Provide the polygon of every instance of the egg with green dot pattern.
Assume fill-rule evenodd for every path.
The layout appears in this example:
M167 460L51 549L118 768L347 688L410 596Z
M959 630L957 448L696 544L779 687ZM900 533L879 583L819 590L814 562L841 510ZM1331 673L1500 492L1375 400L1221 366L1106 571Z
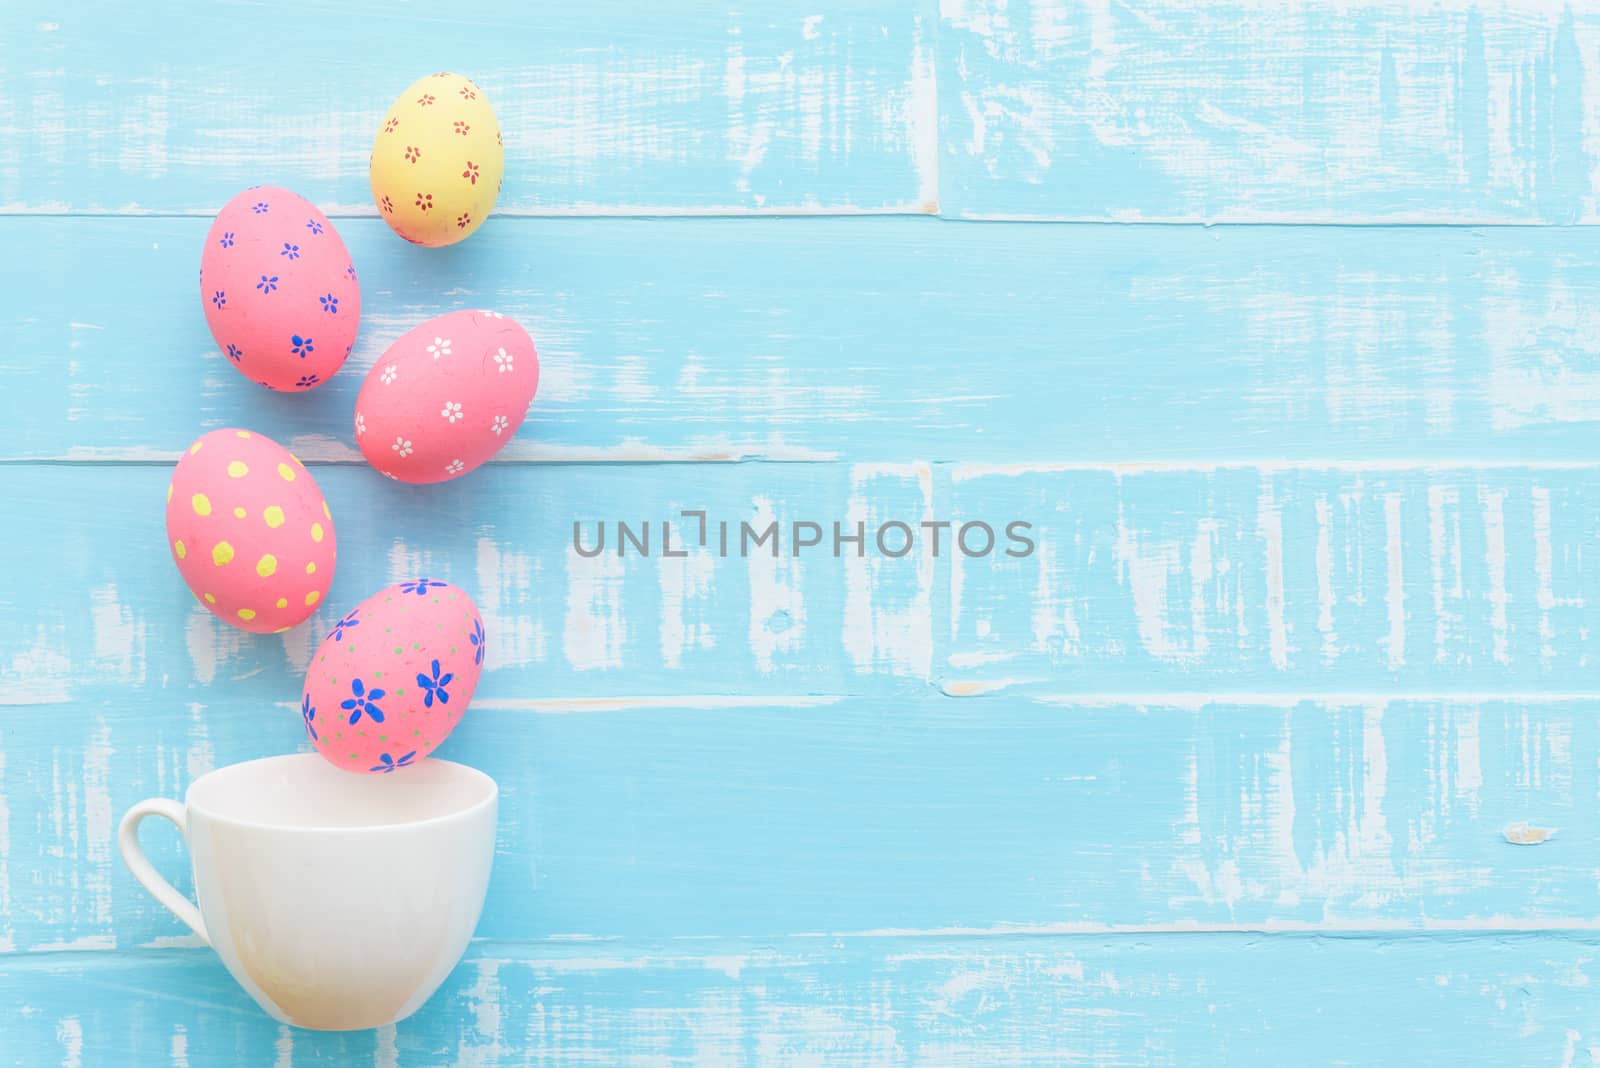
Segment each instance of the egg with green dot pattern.
M312 658L303 687L301 715L312 746L338 768L357 773L387 774L412 766L431 755L459 723L475 691L484 662L485 634L479 609L465 591L448 582L421 577L393 585L369 597L337 621Z
M203 607L229 624L256 634L286 631L311 616L326 595L334 574L336 543L331 512L312 474L285 447L258 432L226 427L209 433L192 443L180 459L167 490L166 521L169 548L185 584Z

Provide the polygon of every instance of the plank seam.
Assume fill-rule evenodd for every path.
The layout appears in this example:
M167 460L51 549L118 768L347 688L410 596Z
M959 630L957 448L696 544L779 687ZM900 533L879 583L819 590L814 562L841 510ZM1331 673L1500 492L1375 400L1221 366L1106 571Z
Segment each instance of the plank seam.
M1052 707L1160 707L1193 710L1215 705L1286 708L1307 704L1374 707L1403 703L1461 704L1553 704L1600 703L1600 692L1454 691L1384 691L1380 692L1316 691L1217 691L1041 693L1003 688L963 690L935 680L916 696L961 701L998 697L1012 701ZM758 694L632 695L475 699L473 709L508 712L527 711L542 714L572 714L659 709L698 711L725 709L821 708L853 701L905 698L905 693L857 692L782 695ZM0 697L0 707L34 707L76 703L73 698L13 701ZM298 702L273 702L274 706L291 711L298 709Z
M609 220L630 221L716 219L745 220L792 218L816 219L917 218L953 225L1037 225L1067 227L1202 229L1431 230L1467 230L1592 231L1600 222L1544 223L1512 218L1434 220L1405 217L1357 218L1283 215L1255 219L1184 217L1159 217L1128 219L1087 216L1062 217L1019 214L964 214L943 212L936 181L931 199L881 207L830 206L826 207L743 208L739 206L679 208L659 206L634 210L573 208L560 210L505 209L495 211L490 218L502 220ZM87 209L64 211L54 208L0 207L0 219L129 219L213 219L222 206L181 210ZM348 221L381 219L377 210L318 206L327 218Z
M670 457L613 456L601 450L574 455L496 458L483 466L506 468L564 466L692 466L746 464L779 465L834 465L927 464L950 469L955 482L985 477L1062 473L1094 473L1128 476L1231 471L1254 471L1266 474L1313 472L1371 473L1509 471L1600 472L1600 461L1531 459L1462 460L1420 459L1362 460L1312 459L1298 460L1092 461L1034 462L1010 464L973 463L957 459L923 458L908 460L870 456L827 455L806 457L767 456L759 453ZM0 457L0 467L171 467L183 456L181 449L155 450L127 457L58 455L34 457ZM297 453L306 467L367 467L365 458L318 457L302 451Z
M1330 939L1383 942L1450 940L1493 940L1526 941L1553 938L1591 943L1600 935L1600 920L1524 921L1496 917L1482 921L1456 921L1422 924L1375 924L1151 925L1147 926L1053 925L1012 928L889 929L852 932L807 932L777 935L696 935L634 940L618 937L552 935L542 940L472 940L463 960L611 960L657 957L661 962L724 961L730 948L760 950L764 956L783 957L773 946L788 943L797 951L820 947L840 954L878 942L890 947L917 941L952 944L965 950L976 945L995 946L1010 942L1033 946L1046 941L1072 942L1195 937L1269 938L1286 942ZM213 955L208 946L136 947L96 950L73 949L0 952L0 970L48 970L66 966L117 965ZM711 951L696 954L688 950L696 945Z

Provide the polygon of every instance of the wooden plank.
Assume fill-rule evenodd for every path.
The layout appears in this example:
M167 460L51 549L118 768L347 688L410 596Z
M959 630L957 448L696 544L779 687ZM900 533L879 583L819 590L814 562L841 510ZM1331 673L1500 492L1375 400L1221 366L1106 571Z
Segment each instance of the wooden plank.
M277 1065L467 1066L602 1063L799 1065L1088 1064L1106 1066L1429 1064L1485 1066L1582 1063L1598 1045L1588 984L1597 977L1593 938L1412 938L1390 941L1204 935L1170 939L1072 939L788 941L775 945L686 943L644 952L620 946L480 946L418 1015L394 1027L355 1033L307 1032L280 1026L256 1009L207 951L0 963L0 1027L9 1033L0 1062L33 1068L40 1063L187 1066L211 1063L213 1050Z
M1178 933L1205 930L1356 932L1424 930L1593 929L1600 906L1588 844L1600 830L1592 799L1600 788L1598 700L1338 698L955 699L933 694L841 698L799 696L572 699L481 698L441 752L492 774L503 788L496 870L479 934L508 940L830 937L888 930L926 933ZM187 931L147 896L113 855L113 827L125 808L148 795L180 796L188 781L212 767L305 747L294 680L279 670L273 687L218 686L208 698L180 698L153 687L10 715L0 730L5 838L0 838L0 944L18 952L181 945ZM143 836L151 859L183 886L188 868L175 832L159 826Z
M1600 14L1593 7L1526 0L1421 5L1400 0L1289 4L1239 0L1199 5L1179 0L1127 3L1050 0L945 0L940 38L941 208L960 217L1241 222L1589 223L1600 202L1600 90L1590 58L1600 44Z
M974 226L919 219L741 220L506 220L452 254L402 248L376 220L341 224L364 283L364 328L348 367L328 385L306 396L274 396L244 382L215 349L196 304L194 276L205 220L12 219L0 221L0 241L16 252L0 263L0 283L17 315L0 360L11 403L30 417L0 426L0 458L173 458L205 428L244 423L289 439L307 460L354 459L350 413L362 376L392 340L429 316L460 307L493 306L526 322L543 353L543 388L512 459L922 459L972 462L1282 460L1591 461L1600 412L1600 378L1590 340L1600 330L1598 254L1582 230L1524 230Z
M0 465L0 498L32 520L27 535L12 542L6 597L0 597L0 664L13 666L4 699L26 705L156 690L168 702L213 702L224 688L231 702L279 701L334 620L378 588L420 574L459 582L478 600L490 639L481 696L614 696L618 694L766 694L880 692L924 687L933 655L933 557L890 560L832 557L832 523L864 522L868 506L920 521L929 507L932 477L928 466L776 465L490 467L454 482L418 489L388 482L366 466L315 467L342 549L332 587L311 623L276 637L250 636L214 619L183 585L170 558L161 510L171 469L152 465ZM789 557L790 533L757 549L752 538L780 519L823 523L831 539L815 561ZM651 556L616 555L619 520L639 535L651 523ZM584 548L592 549L598 523L608 524L608 552L588 559L574 551L574 523L582 523ZM699 520L680 516L684 509L705 510L711 527L704 547L686 537ZM673 524L673 550L694 555L664 557L660 523ZM719 523L730 523L729 555L721 556ZM753 524L748 553L741 555L741 522Z
M1600 468L1429 467L1102 469L956 465L949 470L953 516L1041 516L1038 552L1028 557L976 561L969 575L964 557L951 557L950 644L936 672L947 691L988 693L999 687L1116 692L1184 689L1304 692L1506 691L1527 688L1588 691L1600 641L1594 623L1600 578L1589 551L1600 506Z
M26 0L6 6L0 33L0 210L11 212L213 212L239 190L259 182L286 185L336 214L376 214L368 189L367 157L386 108L416 79L441 68L467 73L488 93L506 138L506 179L499 210L526 214L930 211L936 194L933 15L918 4L821 3L798 11L716 10L683 1L642 6L623 0L532 7L508 0L475 4L471 11L408 10L366 0L297 11L281 5L227 5L196 12L164 7L63 10L60 5Z
M387 582L425 572L460 582L478 597L489 625L489 658L472 726L447 752L489 769L509 788L501 873L486 929L495 936L729 934L1004 925L1413 925L1434 922L1582 923L1596 908L1591 862L1581 854L1600 759L1587 606L1599 596L1586 551L1599 491L1594 468L1068 471L906 465L494 466L458 483L417 491L348 465L316 468L346 547L327 607L310 627L254 639L217 622L191 601L168 562L158 515L168 470L155 464L0 466L0 495L29 525L13 543L0 621L7 712L1 731L0 940L13 948L138 946L177 930L117 867L110 846L114 816L140 796L175 793L205 768L291 748L301 740L294 699L316 639L347 606ZM1038 523L1031 558L879 557L790 556L792 523L992 518L997 526L1015 513ZM785 556L719 557L711 543L685 558L577 557L571 522L679 519L683 508L705 508L710 521L780 522ZM1504 844L1503 828L1521 821L1563 832L1534 850Z
M421 489L390 484L365 466L316 467L344 549L330 594L311 624L277 637L249 637L213 619L189 594L170 563L160 513L169 471L161 466L6 465L0 468L0 497L28 520L27 535L11 545L9 597L0 601L0 663L13 665L10 703L48 704L159 684L167 699L210 702L221 679L236 700L280 700L283 673L303 671L316 640L349 607L385 584L424 574L460 582L481 601L490 638L484 697L895 693L933 688L962 697L1008 688L1037 693L1592 693L1600 578L1587 551L1600 501L1600 468L1225 469L1013 471L923 465L746 465L490 467L458 482ZM998 538L989 556L967 557L944 531L937 559L926 523L988 523ZM882 555L874 534L893 521L914 528L918 547L899 559ZM653 527L651 556L617 553L617 522ZM608 524L608 551L587 559L573 549L574 523L591 551L601 522ZM1032 554L1004 538L1006 525L1031 522ZM819 526L821 544L794 554L799 523ZM845 536L862 523L862 555L832 540L835 522ZM661 522L672 523L678 557L662 556ZM708 541L698 545L698 521L684 510L707 512ZM968 552L983 549L983 531L969 530ZM775 523L774 539L757 548L754 537ZM889 529L884 544L896 552L904 535Z

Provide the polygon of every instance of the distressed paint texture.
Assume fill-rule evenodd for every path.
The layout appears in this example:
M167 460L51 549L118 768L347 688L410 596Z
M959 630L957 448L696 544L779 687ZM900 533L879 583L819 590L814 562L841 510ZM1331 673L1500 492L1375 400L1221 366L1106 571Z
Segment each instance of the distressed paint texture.
M1121 471L956 465L949 471L952 515L1025 515L1039 526L1038 552L1026 558L975 562L952 556L951 639L941 672L949 679L1094 691L1216 689L1335 692L1564 690L1590 693L1599 651L1594 623L1600 590L1591 560L1596 516L1600 514L1600 468L1215 468Z
M1368 932L1597 928L1592 855L1600 739L1593 698L1496 700L1365 698L951 698L942 696L710 699L691 694L679 699L485 699L441 752L493 774L504 790L495 875L479 935L509 941L576 939L633 945L642 939L829 937L892 929L905 934L1092 933L1154 937L1197 930ZM219 695L208 702L83 700L50 708L56 720L85 724L78 736L9 727L0 732L8 757L10 941L18 955L73 949L129 950L188 941L185 929L135 883L107 849L116 814L146 795L175 794L210 767L306 747L295 701L241 701ZM144 833L148 855L182 887L189 884L177 835L161 825ZM1508 842L1503 830L1519 823L1557 832L1533 849ZM87 765L99 772L64 788Z
M941 210L961 217L1140 221L1542 223L1593 222L1600 204L1600 91L1596 87L1600 16L1593 6L1529 0L1320 3L1069 0L942 0L939 62Z
M1580 1064L1600 1060L1592 1009L1600 752L1595 531L1600 518L1600 256L1582 228L1600 213L1599 17L1585 5L954 0L760 9L673 3L520 6L498 1L444 13L364 3L86 11L22 2L0 12L0 497L8 520L0 595L0 1065L969 1064ZM477 943L436 1000L402 1025L354 1036L294 1032L263 1017L112 856L115 819L136 798L175 795L210 768L304 745L295 699L315 642L342 610L389 581L424 574L462 583L481 605L490 641L479 700L445 752L494 774L503 790L495 876ZM309 626L265 639L230 630L194 604L167 559L160 504L173 461L194 436L226 424L269 432L313 464L346 549L327 601ZM196 307L193 274L209 213L244 185L283 182L332 210L361 273L366 318L349 368L315 394L285 398L244 386L215 351ZM540 344L544 388L517 443L459 484L397 487L358 462L349 414L361 376L393 339L432 314L486 305L522 319ZM441 66L476 77L507 131L503 216L444 254L404 247L370 214L365 151L394 92ZM791 554L791 524L1030 521L1032 556ZM653 556L574 553L572 523L652 523ZM717 522L782 525L780 554L714 554ZM144 843L158 866L188 887L178 836L158 826ZM806 219L529 217L800 214ZM661 555L662 520L688 555Z
M686 2L640 4L616 0L561 6L492 3L454 12L363 1L320 6L228 4L197 12L120 7L65 9L57 4L24 0L0 12L0 211L211 214L242 188L265 182L287 186L337 214L376 214L368 184L368 152L391 101L418 77L443 68L471 76L494 104L506 145L506 179L497 210L538 215L932 210L936 187L935 14L919 4L826 3L792 10L721 10Z
M488 1066L590 1063L732 1065L1095 1064L1112 1068L1206 1064L1584 1064L1598 1039L1591 1003L1597 945L1592 937L1411 938L1390 940L1199 935L1138 942L1101 938L901 939L680 942L625 950L603 945L476 948L421 1014L397 1027L359 1033L313 1033L281 1027L257 1011L210 955L192 951L130 955L97 970L87 999L80 956L0 966L0 996L24 1008L16 1034L34 1061L0 1048L4 1064L209 1064L216 1049L244 1051L262 1065Z
M327 601L305 628L257 640L213 619L178 580L161 523L166 467L0 465L0 496L31 518L30 538L11 548L13 601L0 604L0 661L16 672L7 701L42 706L107 692L161 692L172 700L213 701L225 679L230 697L275 701L332 622L375 588L424 573L475 590L491 637L481 697L592 697L694 694L992 693L998 688L1050 693L1595 693L1597 575L1589 552L1600 495L1600 468L1185 470L1123 474L1093 470L999 472L939 465L716 465L494 466L468 479L419 490L390 484L364 466L316 468L345 546ZM1032 523L1033 555L968 557L943 542L895 560L878 555L872 533L891 520L914 525L937 520ZM653 527L651 557L617 553L616 520ZM777 550L739 548L739 525L759 517L779 524ZM864 556L833 556L833 523L865 527ZM701 547L685 508L729 524L729 556L720 555L716 529ZM825 530L822 546L793 555L793 524L813 521ZM598 522L609 525L606 553L588 560L573 550L573 523L592 550ZM675 558L662 557L661 522L672 522Z
M0 361L14 403L31 418L0 425L0 459L174 459L201 430L242 423L275 433L307 460L355 460L350 413L365 370L406 330L447 309L492 306L526 323L542 353L542 389L510 458L617 460L766 458L991 461L1420 460L1592 461L1600 418L1600 253L1585 229L981 226L926 219L726 220L503 220L447 254L401 246L377 220L342 223L365 293L363 329L347 368L312 395L285 397L246 387L215 346L201 316L194 276L205 220L8 219L13 255L0 262L0 283L18 311Z

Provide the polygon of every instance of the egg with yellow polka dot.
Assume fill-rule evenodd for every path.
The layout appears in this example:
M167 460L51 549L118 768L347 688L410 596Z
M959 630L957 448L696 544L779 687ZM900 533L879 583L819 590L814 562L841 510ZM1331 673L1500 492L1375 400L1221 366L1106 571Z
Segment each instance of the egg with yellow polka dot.
M398 235L416 244L440 248L462 240L479 228L494 206L502 181L504 158L500 128L486 95L473 81L457 74L442 72L420 79L401 94L385 115L375 139L370 161L371 191L381 215Z
M220 619L252 633L271 633L289 629L308 618L326 595L334 573L335 539L331 512L311 473L284 446L261 434L233 427L210 432L193 443L180 458L166 493L166 523L169 546L183 580L198 602Z

